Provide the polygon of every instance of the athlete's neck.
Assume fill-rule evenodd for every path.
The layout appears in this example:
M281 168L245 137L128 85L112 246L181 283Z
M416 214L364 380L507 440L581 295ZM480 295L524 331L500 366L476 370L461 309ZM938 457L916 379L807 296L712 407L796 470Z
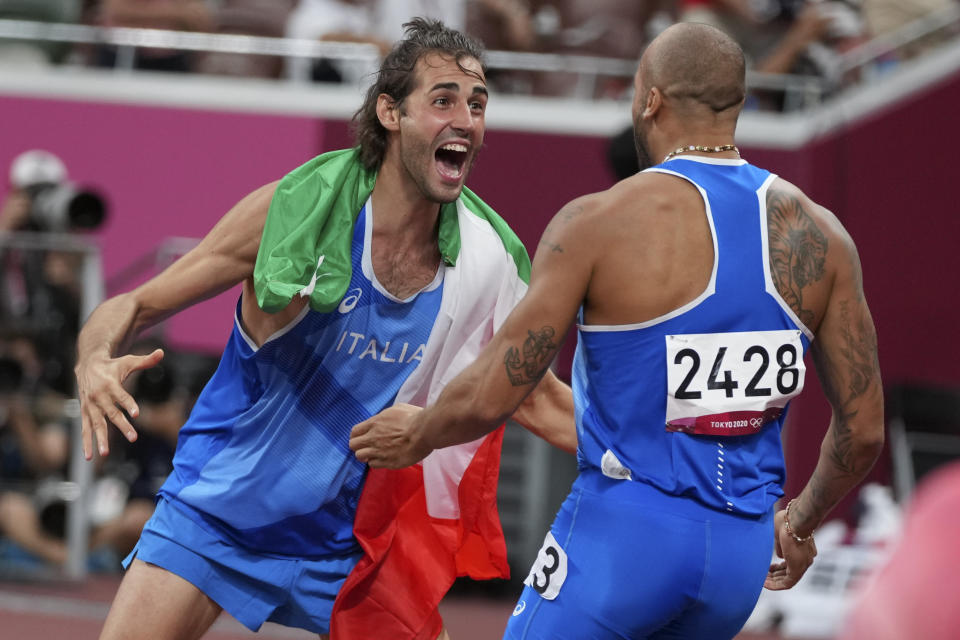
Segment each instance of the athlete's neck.
M418 192L414 195L406 188L409 178L398 180L396 173L388 170L379 172L371 198L372 216L371 257L375 275L382 285L392 294L401 299L405 299L423 288L435 277L440 261L438 238L439 203L426 201Z
M439 217L440 205L436 202L428 200L406 174L402 168L397 169L397 164L385 161L378 175L371 197L375 213L373 230L376 235L382 234L406 245L427 244L437 245L437 224Z

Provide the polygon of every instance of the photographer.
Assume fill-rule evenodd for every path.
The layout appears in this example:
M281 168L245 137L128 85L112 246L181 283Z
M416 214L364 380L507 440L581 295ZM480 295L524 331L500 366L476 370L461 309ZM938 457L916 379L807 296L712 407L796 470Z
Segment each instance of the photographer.
M103 202L94 194L81 191L68 181L64 162L49 152L35 150L20 154L10 166L8 195L0 201L0 235L4 241L0 248L0 532L6 539L1 553L6 564L29 570L47 564L61 566L67 557L62 537L65 516L64 499L70 491L66 479L70 435L63 404L74 392L71 376L80 311L80 257L72 252L36 249L37 235L75 230L79 227L95 227L103 217Z
M75 337L78 331L81 263L79 254L63 251L24 249L14 235L0 249L0 325L7 327L30 327L44 354L47 378L62 393L72 393L70 372L72 368ZM93 191L79 188L69 181L64 163L51 152L32 149L17 156L11 165L9 175L10 191L0 205L0 232L58 233L94 229L102 223L106 209L103 199Z
M62 416L64 397L43 386L41 363L26 335L0 341L0 447L3 451L0 508L0 564L27 570L62 568L67 559L65 536L66 505L71 492L65 480L70 436ZM88 516L91 526L89 565L91 571L118 571L120 559L132 549L146 520L153 514L155 493L170 472L179 428L187 416L188 392L178 384L171 364L165 363L128 379L129 388L141 399L141 413L136 420L141 437L133 444L118 436L113 444L117 455L98 459L95 480L90 494Z
M81 187L69 181L66 167L61 159L49 151L34 149L19 154L11 164L9 176L11 191L0 209L0 231L72 232L96 229L102 224L106 213L106 205L101 195L94 190Z
M40 488L62 480L68 460L69 433L63 415L64 396L53 391L45 384L42 359L30 333L13 331L0 337L0 457L0 532L17 546L4 545L5 560L29 560L16 550L22 550L55 563L62 563L67 558L62 543L44 529L45 520L49 529L52 513L44 514L38 502Z

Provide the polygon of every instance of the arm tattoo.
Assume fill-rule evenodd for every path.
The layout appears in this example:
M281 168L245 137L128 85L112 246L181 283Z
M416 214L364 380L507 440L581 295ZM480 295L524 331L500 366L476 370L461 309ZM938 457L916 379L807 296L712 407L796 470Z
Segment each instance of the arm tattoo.
M506 351L504 359L507 376L513 386L521 386L539 380L549 366L558 346L554 341L555 331L553 327L545 326L536 332L528 330L528 338L523 342L522 353L515 347L511 347Z
M874 460L865 461L857 459L851 420L857 416L861 400L870 401L866 396L871 393L878 393L880 374L877 352L877 340L875 330L867 316L858 312L857 307L864 302L861 298L839 302L842 343L833 353L819 352L819 358L815 360L825 393L835 413L832 439L826 452L834 470L827 478L815 473L811 480L812 510L824 515L841 496L834 494L830 487L832 478L845 477L860 477L869 470Z
M838 351L838 360L845 373L845 384L831 384L840 381L836 371L831 372L830 381L825 391L837 410L837 435L831 454L831 458L838 469L850 474L855 474L860 472L851 456L851 436L849 422L858 412L856 407L859 401L870 388L871 384L879 378L879 366L876 355L877 351L875 331L864 318L852 312L850 300L844 300L839 305L842 328L843 344Z
M556 232L556 226L565 225L582 212L583 208L578 205L572 205L568 204L562 208L548 225L541 237L540 245L547 247L553 252L560 253L564 252L563 246L556 242L555 238L558 234Z
M803 288L822 279L825 273L824 267L828 244L827 239L798 199L781 192L770 190L767 196L767 212L771 273L776 289L803 323L809 326L814 323L815 317L811 310L803 308Z

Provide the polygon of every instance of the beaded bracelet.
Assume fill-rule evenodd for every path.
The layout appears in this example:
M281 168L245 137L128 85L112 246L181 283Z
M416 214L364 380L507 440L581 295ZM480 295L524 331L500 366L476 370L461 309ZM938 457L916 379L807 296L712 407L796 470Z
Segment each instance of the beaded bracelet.
M813 535L812 531L807 537L799 537L793 530L789 521L789 509L796 499L796 497L788 502L785 510L784 523L784 528L788 535L790 535L797 543L802 544L812 539Z

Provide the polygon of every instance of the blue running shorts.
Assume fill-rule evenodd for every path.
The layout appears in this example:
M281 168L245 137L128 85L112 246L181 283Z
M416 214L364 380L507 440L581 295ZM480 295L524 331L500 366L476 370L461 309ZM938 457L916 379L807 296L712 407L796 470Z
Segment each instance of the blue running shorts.
M255 632L266 620L320 634L329 633L330 616L335 598L346 577L362 555L361 551L349 555L320 559L302 559L293 557L255 553L225 541L194 521L166 499L160 498L154 513L145 526L136 546L123 562L124 569L128 567L134 557L165 569L192 583L245 626Z
M765 580L773 549L773 510L756 519L710 509L695 500L668 495L645 483L607 478L598 471L586 470L581 473L555 519L506 628L505 640L632 640L649 639L718 640L734 637L752 612Z

